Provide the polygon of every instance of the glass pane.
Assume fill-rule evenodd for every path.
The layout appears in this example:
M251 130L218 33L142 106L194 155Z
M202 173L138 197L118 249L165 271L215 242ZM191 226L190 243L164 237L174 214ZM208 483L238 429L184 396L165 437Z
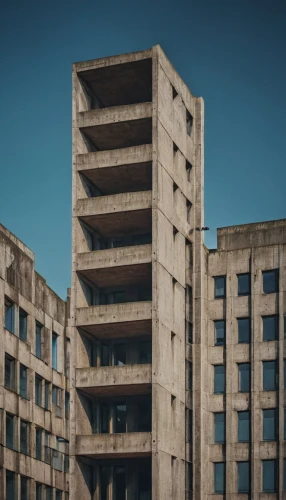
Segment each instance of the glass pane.
M102 344L101 357L101 366L109 366L110 362L110 351L109 347L105 344Z
M263 322L263 341L267 341L276 340L278 337L278 315L273 315L275 316L265 316L262 318Z
M12 415L6 414L6 447L10 449L14 449L14 418Z
M6 300L5 303L5 328L11 332L12 333L14 333L14 304L11 302Z
M6 498L10 500L15 500L16 496L16 492L15 473L11 472L13 471L6 470Z
M117 433L125 433L126 431L126 405L124 404L117 404L115 408L115 416L116 420L115 431Z
M274 361L267 361L263 362L263 390L268 391L275 390L276 388L276 362Z
M114 349L115 361L115 365L119 366L123 366L126 365L126 344L124 343L120 343L122 344L115 344Z
M222 494L226 493L225 492L225 464L226 463L223 462L219 463L215 463L214 465L214 469L215 475L214 473L215 479L215 493Z
M225 276L214 277L215 289L215 298L221 298L225 297Z
M283 491L286 491L286 460L284 457L283 464Z
M100 499L103 500L107 500L108 496L108 492L109 476L109 469L106 467L101 467L100 472L100 488L101 494Z
M20 395L25 398L27 398L27 369L25 366L21 365L20 366Z
M26 312L20 309L19 314L19 336L21 340L26 341L27 339L27 316Z
M263 277L263 292L266 293L271 293L278 292L278 270L272 270L270 271L265 271L262 273Z
M241 442L249 442L250 434L249 416L250 417L249 411L244 411L242 412L238 412L238 441Z
M138 479L138 500L151 500L152 498L152 493L151 495L152 489L152 484L151 467L149 466L141 466L139 470Z
M126 484L125 469L122 467L115 467L114 470L114 486L115 486L114 490L115 496L114 500L125 500L126 498Z
M20 449L21 453L27 454L28 452L28 425L26 421L21 420L20 425Z
M275 435L276 423L276 411L275 409L272 409L268 410L263 410L263 440L270 441L274 441L276 437Z
M151 432L151 421L152 417L151 412L152 414L151 402L150 398L142 398L138 403L138 432Z
M249 343L250 341L250 319L248 318L238 318L238 342L241 343Z
M152 362L152 343L151 341L147 341L145 342L140 342L139 347L139 363L142 364L148 364Z
M42 485L40 484L36 484L36 500L43 500L42 497Z
M52 368L56 370L57 370L57 345L58 337L57 335L53 333L52 338Z
M41 325L38 323L36 323L36 356L39 358L41 358L41 339L42 325Z
M263 492L275 492L276 490L277 485L276 470L276 465L275 460L264 460L263 463Z
M109 408L107 404L102 404L101 407L101 433L109 433Z
M215 423L215 443L217 444L224 443L225 441L225 414L223 413L217 413L214 415Z
M224 320L220 320L218 321L214 321L215 329L215 345L224 345L225 343L225 322Z
M52 488L47 486L46 487L46 496L45 500L52 500Z
M40 429L36 429L36 458L40 460L41 460L42 456L42 430Z
M37 375L35 378L35 401L40 407L42 404L42 379L40 379Z
M28 500L28 480L26 477L22 476L21 475L20 482L20 500Z
M217 394L221 394L225 393L225 369L224 365L218 365L214 366L214 393Z
M45 409L49 409L49 394L50 386L49 388L50 384L49 383L45 381Z
M237 466L238 474L238 493L248 493L250 488L249 473L249 462L238 462Z
M238 364L239 374L239 391L242 392L249 392L250 390L250 364L248 363L240 363L242 364Z
M250 293L250 274L248 273L244 274L242 274L238 275L238 295L240 296L245 295L249 295Z

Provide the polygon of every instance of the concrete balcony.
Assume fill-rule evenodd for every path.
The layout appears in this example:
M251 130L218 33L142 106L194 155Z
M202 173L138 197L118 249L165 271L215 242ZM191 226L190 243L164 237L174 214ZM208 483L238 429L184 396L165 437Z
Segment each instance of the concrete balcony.
M121 396L147 394L151 392L152 366L151 364L138 364L136 365L114 366L79 368L76 369L76 388L81 390L86 393L93 396L113 396L117 395Z
M108 237L123 236L134 233L141 234L150 232L152 225L152 216L151 212L152 202L152 191L141 191L143 192L127 193L91 198L87 198L78 200L76 214L87 224L103 236Z
M149 335L152 330L151 322L152 316L152 301L142 301L140 302L131 302L116 304L83 307L76 310L76 326L83 329L100 339L109 338L107 339L117 338L142 336L146 334Z
M101 151L83 154L77 156L77 170L86 177L105 194L112 194L136 191L150 190L152 187L152 148L151 144L109 151Z
M152 140L152 103L144 103L121 106L117 106L101 109L100 108L82 112L78 114L78 126L89 138L97 150L111 150L140 145L145 144L151 144Z
M127 433L125 434L96 434L84 436L76 436L76 455L87 456L91 458L126 458L150 456L151 454L151 433Z
M77 270L80 274L100 288L103 287L111 287L121 285L129 285L143 283L151 279L151 255L152 245L139 245L137 246L123 247L77 254Z

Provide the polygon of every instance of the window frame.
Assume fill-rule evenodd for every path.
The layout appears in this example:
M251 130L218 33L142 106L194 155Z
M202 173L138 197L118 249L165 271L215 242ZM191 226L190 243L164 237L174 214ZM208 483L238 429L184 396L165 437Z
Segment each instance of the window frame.
M220 319L222 320L214 320L214 331L215 339L214 345L217 346L225 346L226 342L226 320L224 319ZM223 326L223 341L220 341L220 343L217 339L217 332L222 329L219 329L218 326L220 324L224 325Z
M277 459L265 459L267 460L262 460L262 475L261 473L262 479L262 492L265 493L276 493L278 489L278 472ZM269 462L273 462L274 470L274 474L273 481L274 487L273 489L269 489L265 488L265 481L269 476L269 471L266 475L266 470L264 474L264 467L266 463L271 463Z
M225 494L226 486L226 466L225 462L214 462L214 493L216 494L220 494L224 495ZM223 485L223 489L221 489L218 487L217 486L218 479L217 478L217 471L220 465L221 467L222 465L223 478L222 476Z
M14 335L15 335L15 304L9 297L5 295L5 316L4 325L5 329ZM10 316L11 313L11 319L10 317L11 323L11 325L8 325L8 319L7 315L8 311Z
M237 464L237 492L240 493L250 493L250 462L248 461L238 461ZM247 465L248 481L248 488L246 489L242 487L241 489L240 484L240 472L239 470L242 465ZM245 471L241 471L243 478L245 478Z
M16 359L14 358L6 352L5 351L4 370L4 383L5 389L15 392L16 390L17 375L16 372ZM8 384L7 377L7 368L9 362L9 382Z
M277 377L278 373L277 372L278 367L277 364L277 360L262 360L262 390L265 391L276 391L278 386L278 382ZM274 365L274 386L273 386L270 388L265 386L266 383L269 382L269 377L266 377L265 375L265 371L267 364L269 367L270 363L273 363Z
M27 312L21 308L19 308L19 337L21 341L27 342L27 333L28 327L27 329L28 316ZM25 326L24 330L24 334L23 335L23 330L21 327L21 319L25 318L24 324Z
M26 420L22 419L20 419L20 453L27 455L29 455L29 442L30 424ZM22 442L23 442L22 437L22 424L25 424L26 428L26 436L25 443L26 445L23 451Z
M213 391L214 389L214 394L225 394L226 390L226 374L225 365L223 364L216 364L218 365L213 365L214 367L214 384ZM224 386L223 391L220 391L216 390L216 376L219 375L220 375L224 377ZM223 367L223 371L224 371L223 375L221 374L216 374L216 371L218 367Z
M265 294L278 293L279 291L279 270L277 267L276 269L266 270L262 271L262 277L263 293ZM271 275L269 274L274 274L274 287L270 288L268 289L270 290L265 290L266 286L266 281L265 283L264 277Z
M214 444L225 444L225 438L226 430L225 426L226 420L226 416L225 412L215 412L214 415ZM219 416L223 417L222 422L218 422L217 420ZM219 436L221 432L220 426L222 427L222 431L223 437L219 439Z
M251 342L251 322L250 317L239 317L237 318L238 336L238 344L250 344ZM242 332L240 332L240 324L244 321L248 320L248 339L247 341L243 340L240 340L240 333L242 334Z
M275 341L279 339L279 316L278 314L275 314L271 315L263 315L262 318L262 330L263 342L266 342ZM265 338L266 336L265 327L267 319L268 320L269 320L272 319L274 320L274 325L273 338Z
M52 334L52 369L58 371L58 341L59 335L57 334L53 331Z
M262 409L262 419L263 423L262 428L262 440L266 442L273 442L277 440L277 431L278 431L277 427L278 421L277 408L264 408L266 409ZM273 421L271 424L273 427L272 432L273 430L272 436L274 437L267 438L266 436L267 432L266 425L266 420L267 412L274 412L272 417Z
M250 421L251 415L249 410L243 410L237 412L237 420L238 424L237 431L237 441L241 443L249 443L250 441L250 434L251 430L250 425ZM240 436L240 429L242 434L243 434L243 432L242 423L240 427L240 424L243 420L247 420L248 422L248 436L247 440L245 439L241 439ZM244 419L240 418L241 417L239 416L243 414L248 414L248 419Z
M226 275L220 275L218 276L213 276L214 282L214 299L221 299L226 298ZM224 290L223 295L217 295L216 290L216 284L218 279L223 279L224 283L223 290Z
M242 363L237 363L238 371L238 392L245 393L249 393L251 390L251 364L248 362L244 362ZM242 389L242 376L243 370L240 369L244 366L248 366L248 389L246 390L245 391L243 387Z
M23 398L29 400L28 390L29 384L28 385L29 374L28 376L29 372L28 367L27 367L21 363L20 362L19 371L19 395ZM21 376L21 371L23 371L23 368L26 374L26 378L22 379L24 378ZM23 379L25 382L25 390L23 390L23 385L21 382Z
M248 271L247 273L241 273L237 274L237 293L239 297L242 296L247 296L251 295L251 275ZM239 289L239 279L240 277L244 277L247 276L248 278L248 291L246 292L240 292Z

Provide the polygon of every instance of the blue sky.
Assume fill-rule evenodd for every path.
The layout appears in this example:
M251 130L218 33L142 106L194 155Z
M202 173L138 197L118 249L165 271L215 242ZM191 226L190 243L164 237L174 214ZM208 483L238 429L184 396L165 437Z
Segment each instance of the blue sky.
M70 285L71 239L71 62L144 49L159 43L194 94L205 99L205 223L211 228L205 242L211 247L216 247L216 227L285 217L286 153L285 147L286 119L286 3L282 0L175 0L144 0L98 1L52 0L48 2L29 0L2 3L0 15L0 131L1 137L0 188L0 221L28 245L36 253L36 268L60 296L66 297L66 289Z

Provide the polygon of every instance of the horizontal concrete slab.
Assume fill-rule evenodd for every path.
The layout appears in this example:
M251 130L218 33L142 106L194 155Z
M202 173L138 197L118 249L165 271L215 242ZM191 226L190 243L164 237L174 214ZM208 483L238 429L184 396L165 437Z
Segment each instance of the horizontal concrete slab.
M152 144L147 144L145 145L130 147L108 151L101 151L93 152L77 155L76 159L77 169L78 171L85 172L88 170L102 170L122 166L133 165L137 163L143 163L152 161Z
M85 436L76 436L76 455L88 456L94 458L108 458L112 457L117 458L146 456L151 455L151 433L128 433L124 434L97 434Z
M122 122L126 122L151 118L152 114L152 103L141 103L139 104L134 104L123 106L116 106L108 108L102 108L85 111L78 114L78 124L79 128L94 127L110 124Z
M119 213L129 211L144 210L152 207L152 191L140 191L140 192L124 193L107 196L102 196L98 197L81 199L77 201L77 216L82 217L110 214L111 213Z

